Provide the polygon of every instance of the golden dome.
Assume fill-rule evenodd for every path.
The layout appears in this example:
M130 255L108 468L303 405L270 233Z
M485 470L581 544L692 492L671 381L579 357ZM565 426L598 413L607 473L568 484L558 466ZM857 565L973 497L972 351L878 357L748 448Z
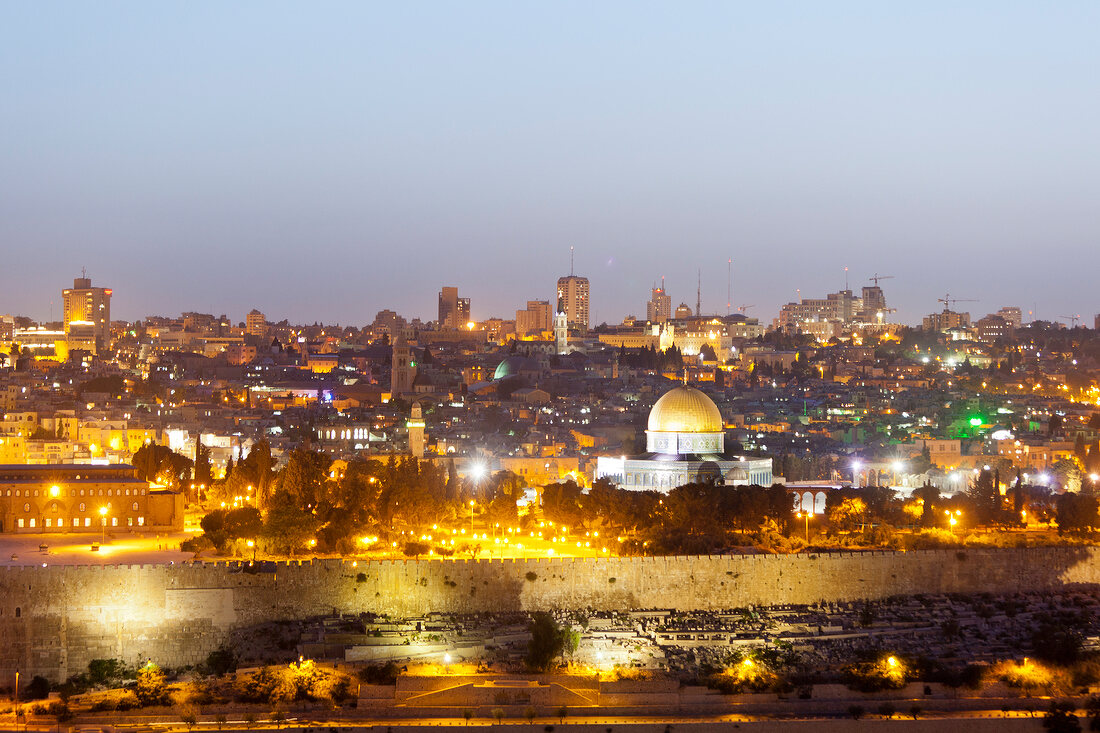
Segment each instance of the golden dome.
M683 433L718 433L724 431L724 424L720 411L713 401L702 392L694 388L685 385L674 388L662 396L652 408L648 421L648 432Z

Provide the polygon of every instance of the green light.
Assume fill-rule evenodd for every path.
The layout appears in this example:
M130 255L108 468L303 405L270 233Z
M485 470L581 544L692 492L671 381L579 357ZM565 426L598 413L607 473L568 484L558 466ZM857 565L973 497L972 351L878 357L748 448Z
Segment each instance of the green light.
M978 417L974 417L969 420L970 425L974 427L978 427L982 425L982 418Z

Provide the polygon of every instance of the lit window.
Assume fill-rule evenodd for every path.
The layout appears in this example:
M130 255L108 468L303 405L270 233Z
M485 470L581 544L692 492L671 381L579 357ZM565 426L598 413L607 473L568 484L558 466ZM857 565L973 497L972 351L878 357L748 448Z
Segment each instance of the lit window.
M118 517L112 517L111 520L111 526L113 527L117 527L118 525Z
M17 521L17 527L20 528L24 528L24 519L22 518L18 518Z
M89 517L85 517L84 522L84 526L86 527L90 527L91 525L91 518Z
M133 511L137 511L139 507L137 502L134 502L132 505L132 509Z
M86 511L86 504L82 502L79 505L79 511L82 512Z
M127 517L127 526L133 527L133 517Z
M29 512L30 510L30 505L29 503L25 503L24 506L24 512Z
M138 522L138 526L144 526L144 517L142 516L137 517Z
M36 525L36 519L34 518L30 518L29 521L29 527L33 529Z
M52 522L51 518L46 518L45 521L45 527L49 528L50 526L51 528L51 522Z
M75 527L79 527L79 518L75 517L73 518L72 519L72 526Z

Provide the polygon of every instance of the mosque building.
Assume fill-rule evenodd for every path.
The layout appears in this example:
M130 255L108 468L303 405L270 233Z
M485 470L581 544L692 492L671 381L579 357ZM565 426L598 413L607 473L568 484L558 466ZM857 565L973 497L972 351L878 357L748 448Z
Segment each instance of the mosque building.
M597 458L596 479L606 478L624 489L668 492L675 487L694 482L712 481L726 485L757 485L768 486L772 485L772 460L741 456L726 457L724 442L724 422L717 406L706 394L685 384L668 391L655 403L648 418L647 453L638 456L602 457Z

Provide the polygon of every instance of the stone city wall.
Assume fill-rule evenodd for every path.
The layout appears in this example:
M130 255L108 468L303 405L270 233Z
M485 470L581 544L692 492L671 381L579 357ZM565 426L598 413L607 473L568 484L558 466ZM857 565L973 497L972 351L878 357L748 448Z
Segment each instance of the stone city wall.
M114 657L133 664L149 659L168 666L197 663L224 641L232 628L270 621L301 619L319 615L372 613L403 617L437 612L454 613L572 609L630 610L635 609L717 610L757 605L808 604L820 601L846 601L923 593L974 592L1006 593L1083 584L1100 585L1100 548L1061 547L1033 549L976 549L941 551L640 558L462 561L425 560L359 562L320 560L262 565L265 571L248 574L239 563L125 566L40 566L0 569L0 687L11 685L15 672L58 680L84 670L91 659Z

